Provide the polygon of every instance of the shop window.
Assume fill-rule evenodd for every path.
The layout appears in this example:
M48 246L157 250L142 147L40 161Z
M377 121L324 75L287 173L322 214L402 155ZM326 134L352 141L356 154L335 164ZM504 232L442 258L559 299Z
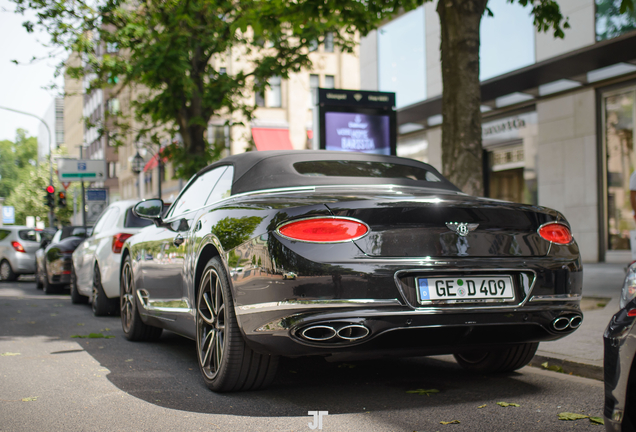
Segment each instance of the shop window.
M623 14L619 13L622 0L596 0L596 41L611 39L636 29L636 8L631 10L629 9Z
M635 94L634 89L604 96L604 136L607 166L606 164L607 180L606 196L607 216L607 250L630 250L629 231L635 228L633 213L630 202L630 192L629 185L630 177L636 166L636 155L634 151L634 108Z

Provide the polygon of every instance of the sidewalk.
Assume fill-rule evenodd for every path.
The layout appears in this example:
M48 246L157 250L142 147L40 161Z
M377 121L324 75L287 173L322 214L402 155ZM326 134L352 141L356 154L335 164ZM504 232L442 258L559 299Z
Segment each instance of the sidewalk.
M581 327L572 334L558 341L542 342L531 364L532 366L541 367L546 361L551 368L562 368L563 372L601 380L603 379L603 333L611 318L619 310L619 300L627 264L618 264L597 263L593 264L584 264L583 298L603 298L610 299L604 308L584 311L584 319ZM597 301L585 302L595 306Z

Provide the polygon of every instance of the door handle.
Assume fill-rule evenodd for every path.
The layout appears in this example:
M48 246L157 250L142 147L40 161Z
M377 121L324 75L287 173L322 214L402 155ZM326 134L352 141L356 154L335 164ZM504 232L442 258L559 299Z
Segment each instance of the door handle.
M174 238L173 243L176 247L178 247L186 240L180 235L182 234L179 234Z

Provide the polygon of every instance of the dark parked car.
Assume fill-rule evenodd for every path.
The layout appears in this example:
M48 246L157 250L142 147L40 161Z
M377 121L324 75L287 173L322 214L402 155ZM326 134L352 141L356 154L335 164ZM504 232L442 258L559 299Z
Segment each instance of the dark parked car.
M67 226L57 231L53 236L51 240L43 239L40 248L36 252L36 285L38 289L43 288L46 294L58 293L71 283L72 257L72 253L85 238L86 234L84 227L80 226Z
M604 366L605 400L604 412L606 431L614 431L631 432L636 431L636 365L634 361L636 350L636 331L634 324L636 317L636 264L632 264L627 272L622 290L619 312L614 315L604 333Z
M274 377L278 356L322 356L337 360L453 353L461 366L479 372L500 372L518 369L530 362L540 342L559 339L573 332L583 322L580 307L582 272L579 250L564 216L549 208L467 196L428 164L398 157L326 151L247 152L225 158L200 171L189 182L163 218L161 199L143 201L134 208L137 215L153 219L156 225L145 228L126 242L122 253L121 292L123 332L131 340L156 340L164 328L196 340L199 364L206 386L215 391L235 391L265 387Z

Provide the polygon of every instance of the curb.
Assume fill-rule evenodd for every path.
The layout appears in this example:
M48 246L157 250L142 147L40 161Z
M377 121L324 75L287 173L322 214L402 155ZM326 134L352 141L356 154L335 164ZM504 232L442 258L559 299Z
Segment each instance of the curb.
M574 362L572 361L547 357L536 354L528 365L545 370L551 370L557 372L574 375L597 380L602 381L604 380L604 374L603 367ZM548 368L541 365L547 362L548 364Z

